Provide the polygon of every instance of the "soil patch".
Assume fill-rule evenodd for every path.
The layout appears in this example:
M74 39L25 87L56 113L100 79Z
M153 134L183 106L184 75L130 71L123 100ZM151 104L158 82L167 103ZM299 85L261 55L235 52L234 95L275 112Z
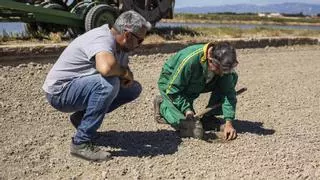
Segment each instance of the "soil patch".
M28 61L28 63L21 62L13 66L0 63L0 129L0 179L320 179L320 135L319 131L320 103L320 46L292 46L276 48L272 47L260 49L238 49L238 58L240 63L238 68L239 78L238 88L247 87L248 91L238 97L237 116L238 120L236 124L239 134L238 138L232 142L224 143L216 141L209 142L186 138L180 139L170 126L157 124L153 121L152 100L154 96L158 94L157 81L162 65L172 53L165 53L138 55L131 56L131 66L136 78L144 87L142 94L136 101L123 106L106 116L100 130L105 140L105 146L114 156L113 160L100 163L94 163L75 158L69 154L69 146L72 136L75 131L68 119L68 114L59 112L52 108L46 101L41 87L45 78L53 63L49 61L39 63ZM196 102L197 110L205 107L208 99L208 94L204 94ZM171 48L169 43L166 48Z

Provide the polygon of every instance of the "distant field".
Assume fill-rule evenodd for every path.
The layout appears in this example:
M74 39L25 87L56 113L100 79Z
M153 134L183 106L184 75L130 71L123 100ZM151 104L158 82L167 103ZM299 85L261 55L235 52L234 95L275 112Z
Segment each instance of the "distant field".
M249 29L245 29L230 27L162 27L158 28L154 28L147 36L145 43L152 42L159 42L159 43L170 40L177 40L179 41L196 39L201 40L211 38L248 38L271 37L311 37L320 38L320 30L300 29L282 29L259 27ZM177 22L200 23L213 23L222 24L226 23L231 24L268 24L291 25L295 25L320 26L320 18L315 17L311 18L301 17L260 17L256 14L216 13L218 14L175 14L174 19L170 20L164 19L161 21L174 23ZM37 40L49 42L56 42L67 41L70 39L66 37L65 38L64 33L55 33L45 34L40 32L26 35L22 37L13 33L7 33L3 32L3 33L8 35L0 35L0 43L4 43L9 41L24 40L32 41Z
M265 23L284 24L300 24L298 23L304 24L308 23L309 24L319 24L320 26L320 17L267 17L260 17L256 14L236 14L232 13L210 14L184 14L180 13L182 14L176 14L174 15L174 19L171 21L194 21L199 22L199 20L205 22L211 21L215 22L219 22L221 23L225 22L232 23L230 22L249 23L257 23L261 24Z
M320 38L320 30L309 30L305 29L301 30L285 29L281 29L265 28L259 27L251 29L246 29L223 27L214 28L206 27L179 27L169 28L159 28L153 29L151 33L146 37L146 42L163 42L169 40L175 40L182 41L187 40L187 41L191 40L195 40L195 39L200 41L213 39L236 38L252 38L273 37L303 37Z
M193 40L201 41L213 39L234 38L250 38L273 37L305 37L320 38L320 30L305 30L281 29L265 28L259 27L251 29L245 29L225 27L212 28L208 27L193 27L195 28L187 27L164 27L162 28L156 28L151 31L147 36L144 43L162 43L166 41L188 41ZM51 33L48 35L43 34L42 38L28 37L21 37L17 36L7 37L0 37L0 44L6 44L15 41L19 40L36 42L39 41L46 43L58 43L64 41L68 41L70 38L64 38L61 33Z

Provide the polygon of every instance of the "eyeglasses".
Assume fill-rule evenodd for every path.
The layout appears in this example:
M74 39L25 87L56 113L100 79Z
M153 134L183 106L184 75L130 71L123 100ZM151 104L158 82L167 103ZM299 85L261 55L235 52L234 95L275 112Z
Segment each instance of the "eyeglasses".
M144 41L144 39L135 34L136 33L130 32L137 40L139 45L140 44Z
M238 63L237 61L233 64L232 65L232 66L227 69L223 68L220 62L219 60L218 62L218 60L214 58L209 58L208 56L207 60L208 58L208 62L209 60L212 64L214 66L222 72L224 73L222 74L227 74L233 72L235 67L239 64Z

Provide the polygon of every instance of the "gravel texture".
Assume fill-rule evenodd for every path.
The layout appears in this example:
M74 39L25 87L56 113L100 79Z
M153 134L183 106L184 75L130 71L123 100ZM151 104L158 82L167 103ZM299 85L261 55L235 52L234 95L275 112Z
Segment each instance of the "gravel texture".
M123 106L106 116L104 122L99 130L103 136L106 148L115 156L110 161L99 163L85 161L74 157L69 154L69 148L71 137L75 131L68 119L69 114L56 111L46 101L41 87L47 73L53 65L53 61L48 60L41 62L23 61L14 65L0 64L0 179L320 179L320 127L319 123L320 111L320 46L289 46L280 48L246 49L238 50L238 58L240 63L238 67L239 79L238 88L247 87L248 91L238 97L237 116L238 120L235 125L239 134L236 140L229 142L224 142L218 139L213 139L209 142L188 138L179 138L172 128L166 125L156 124L153 120L152 99L158 92L156 83L163 63L171 54L137 55L131 56L131 66L136 78L144 87L143 93L136 101ZM196 102L197 111L201 109L207 104L208 94L204 94Z

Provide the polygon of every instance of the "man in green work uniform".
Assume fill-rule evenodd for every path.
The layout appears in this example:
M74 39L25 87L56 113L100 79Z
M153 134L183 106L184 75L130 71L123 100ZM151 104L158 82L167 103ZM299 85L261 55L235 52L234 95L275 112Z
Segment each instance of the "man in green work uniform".
M176 129L181 130L181 125L187 122L193 123L196 121L188 121L194 118L195 114L193 106L194 100L202 93L211 92L211 96L209 100L208 107L221 103L220 108L216 108L206 114L202 121L202 125L205 130L211 128L205 126L209 123L203 122L211 118L211 122L215 119L215 115L223 115L225 121L224 136L226 140L231 140L236 138L237 134L231 122L235 119L236 102L237 103L235 87L238 79L237 73L234 70L238 63L235 49L229 43L223 42L218 43L213 43L194 45L188 47L180 51L168 59L163 66L158 83L161 96L157 96L154 100L155 120L160 123L167 123Z

